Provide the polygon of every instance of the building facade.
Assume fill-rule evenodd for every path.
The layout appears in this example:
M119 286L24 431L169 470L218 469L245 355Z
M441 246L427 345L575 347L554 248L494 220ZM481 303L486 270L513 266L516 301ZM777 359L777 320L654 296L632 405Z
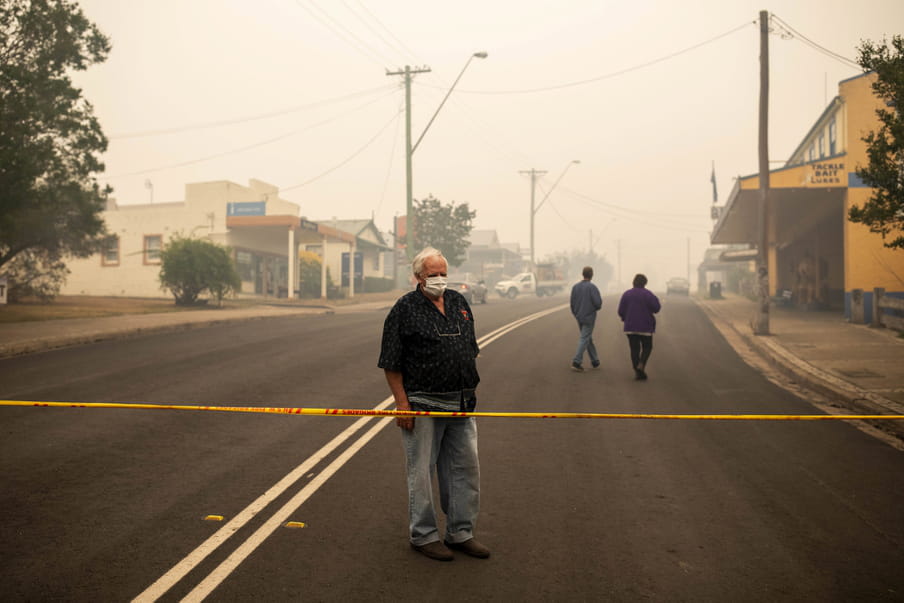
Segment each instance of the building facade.
M904 296L904 253L884 247L882 237L869 231L869 227L848 221L848 211L852 206L865 204L873 191L857 177L856 168L868 165L867 146L862 137L880 127L875 111L885 105L872 91L875 74L869 73L839 82L839 93L815 122L785 165L769 173L768 211L761 213L759 174L738 178L715 226L711 239L713 244L746 244L756 248L760 237L760 216L765 215L770 295L786 298L797 307L839 309L850 318L851 296L855 290L863 290L869 307L873 288L882 287L891 295Z
M70 274L60 293L70 295L169 297L159 284L160 254L166 244L175 237L205 238L231 249L242 283L241 296L296 297L299 283L298 254L301 250L315 251L322 258L321 297L327 297L327 268L335 280L343 275L343 257L358 260L347 265L361 266L360 272L344 286L344 295L355 296L355 285L370 276L383 277L382 252L386 246L370 221L338 221L334 225L317 223L301 217L299 205L279 198L278 187L252 178L248 186L226 181L186 184L185 202L119 205L111 200L102 215L114 240L103 252L87 258L72 259L67 262ZM355 227L356 233L343 230L342 225Z

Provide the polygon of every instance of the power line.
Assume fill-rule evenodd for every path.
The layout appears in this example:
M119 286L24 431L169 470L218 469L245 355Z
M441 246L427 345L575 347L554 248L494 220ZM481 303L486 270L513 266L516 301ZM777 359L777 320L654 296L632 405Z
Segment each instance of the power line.
M305 10L313 17L330 30L345 43L349 45L368 58L375 61L381 65L393 62L378 51L374 50L369 44L360 38L336 19L323 9L318 6L311 0L311 7L306 6L300 0L296 0L296 4ZM321 15L316 14L312 9L316 9ZM347 33L344 34L339 30L343 30Z
M479 94L493 94L497 95L508 94L524 94L551 91L593 83L604 80L613 78L666 61L726 37L756 23L755 21L751 21L719 35L670 54L638 65L607 74L591 78L563 84L537 88L516 90L496 91L460 90L464 93ZM424 86L429 86L429 84L420 84Z
M348 4L345 0L342 0L342 5L372 33L378 37L387 47L395 52L400 56L405 56L406 52L400 49L390 40L389 40L379 31L364 17L353 7ZM388 31L373 15L369 10L358 2L361 7L373 21L377 22L384 30ZM396 40L395 36L391 36Z
M372 144L402 113L401 109L367 142L346 159L316 176L306 181L299 184L286 187L279 187L279 193L305 186L327 175L348 163Z
M398 142L400 129L401 120L397 120L395 134L389 156L389 162L384 180L379 202L374 213L377 214L381 210L385 197L395 157L396 146ZM401 103L398 110L400 114L404 109L404 104Z
M388 86L384 85L379 87L348 94L341 96L271 112L211 122L205 122L168 128L127 133L109 136L109 140L118 140L176 133L187 131L204 129L250 122L280 116L337 102L368 95L376 92L396 89L394 85Z
M600 209L608 210L608 214L626 220L658 228L683 232L701 232L710 233L709 229L679 221L682 217L693 218L690 214L685 215L673 214L665 214L661 212L640 210L625 207L601 201L583 193L579 193L563 186L561 190Z
M424 63L421 61L417 60L416 54L412 51L389 29L359 0L356 0L358 5L385 31L386 31L391 38L396 41L404 52L402 54L408 53L409 57L410 58L414 59L413 63Z
M331 122L368 106L388 96L386 94L341 114L296 130L268 139L245 146L198 158L177 163L140 170L114 176L99 176L100 179L109 180L155 172L187 166L238 153L271 144ZM396 92L393 87L392 93Z
M773 12L770 16L770 20L778 23L779 27L785 31L792 38L797 39L829 57L849 66L860 68L860 65L855 61L832 51L824 47L805 36L799 32Z

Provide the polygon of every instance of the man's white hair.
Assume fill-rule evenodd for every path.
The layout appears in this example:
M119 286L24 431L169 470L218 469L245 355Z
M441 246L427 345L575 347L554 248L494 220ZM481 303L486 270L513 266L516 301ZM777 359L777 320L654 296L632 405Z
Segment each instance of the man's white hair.
M426 259L433 257L437 257L447 262L441 251L438 250L432 247L426 247L415 256L412 262L412 267L413 273L416 277L420 275L423 270Z

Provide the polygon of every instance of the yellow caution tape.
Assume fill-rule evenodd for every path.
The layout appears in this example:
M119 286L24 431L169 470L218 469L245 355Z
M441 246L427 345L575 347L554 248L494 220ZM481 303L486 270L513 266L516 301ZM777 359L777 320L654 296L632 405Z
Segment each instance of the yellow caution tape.
M786 421L851 420L904 420L904 415L856 415L850 414L826 415L734 414L662 414L628 413L516 412L456 412L355 409L308 408L296 407L243 407L130 403L91 403L0 400L0 406L53 407L70 408L152 410L204 411L327 416L435 417L451 417L569 419L637 419L682 420L741 420Z

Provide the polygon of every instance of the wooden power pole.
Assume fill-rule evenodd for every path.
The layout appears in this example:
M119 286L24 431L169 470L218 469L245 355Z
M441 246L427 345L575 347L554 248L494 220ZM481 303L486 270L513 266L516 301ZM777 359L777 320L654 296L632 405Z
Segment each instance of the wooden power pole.
M759 107L759 141L758 145L759 165L759 206L758 216L759 236L757 262L758 309L752 325L754 334L759 335L768 335L770 331L769 262L769 221L770 215L769 192L768 117L769 80L768 25L769 16L768 11L760 11L760 84Z

